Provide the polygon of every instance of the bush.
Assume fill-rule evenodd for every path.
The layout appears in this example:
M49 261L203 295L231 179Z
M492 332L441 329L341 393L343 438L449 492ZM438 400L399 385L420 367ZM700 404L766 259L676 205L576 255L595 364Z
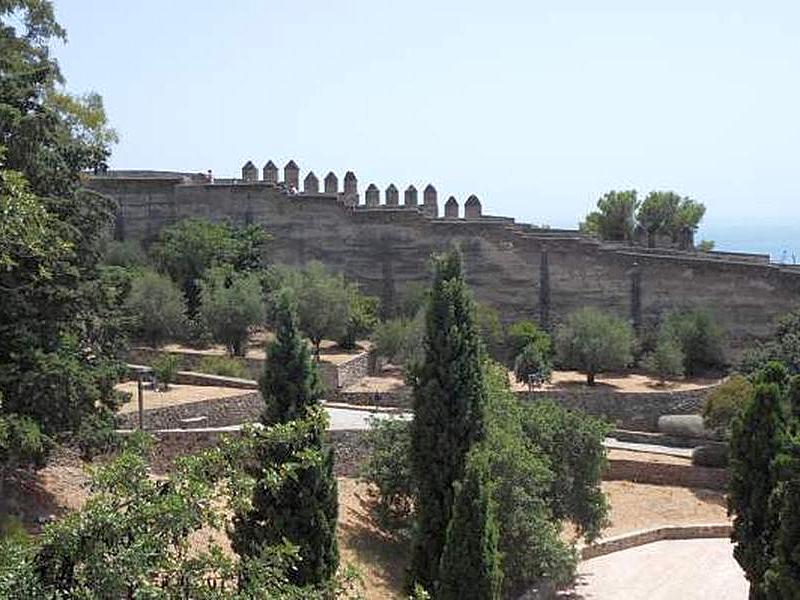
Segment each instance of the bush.
M711 371L717 371L725 366L725 357L722 330L709 311L699 309L669 313L662 324L661 333L662 337L670 338L676 341L684 355L684 371L691 376Z
M491 305L482 303L477 303L475 313L478 330L481 338L487 351L488 355L497 360L503 360L505 335L500 319L498 311Z
M201 361L199 367L200 372L212 374L226 377L243 378L247 378L247 372L246 367L240 359L224 356L206 356Z
M416 492L412 482L410 459L411 441L410 422L399 419L384 419L370 417L369 428L365 433L365 440L370 451L367 458L360 468L360 476L377 488L377 514L380 524L390 530L403 530L411 525Z
M108 453L118 448L120 444L120 436L116 433L114 416L111 411L105 410L101 412L92 414L82 420L74 438L84 460L92 460L95 456Z
M632 359L631 352L633 336L630 326L625 322L613 316L605 314L593 308L584 308L572 314L557 331L556 342L559 359L562 366L573 367L587 373L587 385L594 385L595 374L612 369L622 368L628 365Z
M654 352L645 358L644 365L646 371L657 376L662 386L667 378L681 376L684 372L684 355L679 344L675 339L668 337L662 337L658 342Z
M185 323L184 302L181 293L172 281L167 277L153 271L144 271L131 281L131 290L126 303L134 322L134 332L137 337L143 340L153 348L157 348L168 340L177 338L182 334Z
M697 447L692 452L692 465L715 468L727 468L729 461L729 449L727 444L721 443L713 443Z
M244 356L250 328L264 322L264 307L262 301L261 281L256 274L243 275L235 274L225 269L219 268L209 270L202 283L200 313L207 324L215 341L224 344L232 356Z
M552 341L549 335L545 331L541 330L535 322L526 320L516 322L509 327L506 339L506 343L509 349L511 357L516 357L520 355L527 346L532 345L537 348L544 357L551 358L552 352Z
M125 268L145 266L147 263L147 256L139 243L133 240L123 241L112 240L107 243L103 256L103 263L108 266L127 267Z
M160 356L154 361L152 366L159 388L163 391L168 391L170 385L174 380L179 368L180 357L177 355L166 353Z
M540 348L532 342L526 346L516 358L514 366L514 372L517 381L528 384L529 389L550 381L552 369L549 361Z
M389 362L407 367L415 363L421 358L422 350L422 341L424 333L424 323L421 317L410 319L400 317L382 322L375 329L372 338L376 355L386 358Z
M734 419L753 398L754 390L753 386L743 375L735 374L715 388L706 398L703 408L703 419L706 428L720 432L727 435Z
M371 333L378 324L378 318L379 300L375 297L363 295L355 286L350 286L350 292L351 296L350 303L350 312L343 337L338 340L339 346L345 349L352 349L356 347L357 340L362 339Z

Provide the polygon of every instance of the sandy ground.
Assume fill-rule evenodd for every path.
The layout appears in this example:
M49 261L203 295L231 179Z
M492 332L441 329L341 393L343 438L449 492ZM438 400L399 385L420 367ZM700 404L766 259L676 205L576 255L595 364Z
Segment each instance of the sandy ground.
M322 361L337 364L345 362L361 352L369 349L371 343L367 341L357 342L357 348L351 351L341 350L334 341L322 340L320 347L320 357ZM170 352L179 352L207 356L224 356L228 353L223 345L215 345L202 349L191 348L177 344L167 344L161 349ZM252 337L245 354L247 358L264 360L266 342L272 337L272 333L260 333Z
M746 600L748 596L748 585L741 569L733 557L733 545L727 539L665 540L584 561L579 567L578 583L573 591L561 597L577 600L634 600L638 599L657 600L705 600L709 599Z
M252 390L210 386L198 386L175 384L170 384L170 389L164 392L145 389L143 395L144 406L145 410L206 400L226 398L252 393ZM117 385L116 389L131 394L131 400L122 406L119 412L124 413L136 412L138 410L137 387L137 382L126 382Z
M643 374L617 374L609 373L596 375L596 387L610 389L620 392L647 392L686 391L698 389L719 383L718 379L691 378L667 381L663 386L658 380ZM553 371L551 382L538 389L545 390L559 390L580 387L586 387L586 375L576 371ZM516 382L513 373L509 373L512 388L516 390L527 390L527 384Z

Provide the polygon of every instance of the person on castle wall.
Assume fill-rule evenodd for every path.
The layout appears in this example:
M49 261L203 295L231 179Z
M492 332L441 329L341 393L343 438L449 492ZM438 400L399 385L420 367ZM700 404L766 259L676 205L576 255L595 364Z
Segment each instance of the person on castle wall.
M206 176L206 181L209 183L213 183L213 177L212 170L208 168Z

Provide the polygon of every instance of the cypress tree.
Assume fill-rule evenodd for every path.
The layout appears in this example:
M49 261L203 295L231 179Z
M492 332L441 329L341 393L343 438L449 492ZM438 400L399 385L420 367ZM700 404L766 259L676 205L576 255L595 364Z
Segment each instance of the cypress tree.
M772 464L779 452L785 425L782 391L778 383L762 383L757 383L753 400L735 420L732 429L730 448L730 476L728 506L729 513L734 515L732 540L736 543L734 555L750 583L750 597L756 599L765 597L763 590L764 575L770 564L773 536L775 529L774 513L770 511L770 497L775 486L775 474Z
M492 498L488 466L470 458L463 481L455 486L457 490L441 560L436 598L440 600L459 600L465 598L477 600L495 600L500 598L502 575L498 545L499 531L495 516L495 504Z
M262 396L266 404L261 421L266 425L285 422L304 417L309 407L316 405L322 394L315 365L311 360L309 347L298 331L295 302L289 289L283 289L277 293L274 319L276 339L268 345L265 367L259 383Z
M288 291L281 291L277 297L276 310L276 339L270 344L260 386L266 405L262 418L266 429L260 432L250 470L256 480L250 509L234 515L231 537L233 548L241 556L258 557L264 547L281 544L284 539L297 546L300 560L287 574L289 581L297 585L324 586L336 572L339 560L336 533L338 510L337 483L333 472L334 460L332 449L323 441L327 420L323 411L317 404L320 392L316 370L307 345L297 332L293 301Z
M466 456L472 444L483 437L483 415L486 395L481 367L482 351L474 314L474 306L463 279L461 256L452 250L434 260L434 278L426 314L426 330L423 342L424 359L413 371L414 420L412 424L412 464L414 477L418 486L417 523L411 569L412 580L430 591L434 590L453 502L453 484L462 478Z

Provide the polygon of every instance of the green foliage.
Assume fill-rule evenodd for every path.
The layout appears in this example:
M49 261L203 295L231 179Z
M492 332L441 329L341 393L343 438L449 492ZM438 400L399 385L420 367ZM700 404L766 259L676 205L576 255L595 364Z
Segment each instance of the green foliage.
M509 327L506 342L513 358L520 355L527 346L532 345L536 347L542 355L549 359L552 354L552 341L549 335L538 326L535 322L526 320L516 322Z
M685 231L695 231L703 217L706 209L704 205L688 198L683 198L673 192L654 191L649 193L640 206L637 215L637 219L648 235L648 243L651 247L655 245L655 235L670 235L673 242L677 242Z
M316 406L322 394L316 367L311 361L308 345L300 335L297 327L296 306L291 290L284 289L277 294L273 319L275 327L276 338L268 344L264 370L260 383L260 390L265 403L265 409L261 419L264 424L285 423L292 420L305 417L310 408Z
M167 391L170 385L174 380L180 365L180 356L170 353L163 353L153 361L152 368L159 386L163 391Z
M357 340L362 339L373 331L378 323L379 299L375 297L363 295L355 286L349 286L350 298L349 317L345 329L344 336L337 340L341 348L348 349L355 349Z
M772 360L783 362L792 373L800 373L800 308L780 317L777 324L776 331L769 341L748 353L741 365L741 370L745 373L752 373L760 369L763 365Z
M398 318L412 319L423 312L428 300L429 292L429 286L427 281L423 282L414 282L406 283L399 296L394 316Z
M417 506L417 527L411 569L413 580L429 590L434 588L453 501L453 484L463 476L464 462L470 447L484 435L483 419L486 397L481 366L482 355L473 302L465 285L460 254L454 250L434 259L434 278L426 314L425 336L423 342L424 358L413 374L414 418L412 428L412 465L419 492Z
M669 378L683 375L685 358L684 354L678 341L672 337L666 336L662 336L658 341L654 352L645 359L644 364L646 370L651 373L657 376L662 384Z
M725 363L724 343L722 330L717 321L709 311L702 309L691 309L682 311L675 311L668 314L661 325L661 337L675 340L680 347L684 357L684 371L690 375L695 375L710 371L717 371L724 367Z
M360 469L360 476L377 488L377 517L383 527L392 530L403 530L409 526L413 511L416 489L413 483L410 460L411 446L410 422L400 419L385 419L372 417L369 422L369 428L365 433L365 441L370 451Z
M274 546L263 548L257 558L234 561L212 540L203 551L193 549L193 540L201 530L221 529L229 506L245 502L244 493L251 485L238 468L260 436L281 436L285 432L248 432L238 441L225 441L221 445L198 455L183 457L167 478L150 478L146 456L149 445L147 438L134 436L120 455L93 474L93 493L83 508L47 526L42 535L25 543L15 540L0 540L0 596L12 600L71 598L226 598L234 599L273 598L284 600L319 599L329 596L324 590L298 587L288 581L299 559L296 547L281 540ZM316 457L299 454L291 467L281 471L276 464L268 466L276 483L315 462Z
M704 424L706 428L723 432L728 436L732 424L737 415L752 401L754 393L753 385L743 376L739 374L734 374L715 388L707 397L704 403L703 410Z
M43 435L39 426L35 421L27 417L22 417L12 414L0 415L0 478L4 475L3 471L13 468L21 464L33 464L42 465L49 446L51 442L47 437Z
M424 320L421 315L413 319L408 319L401 317L381 322L373 333L372 339L375 351L377 355L385 358L392 363L409 367L421 359L422 340L424 333Z
M201 304L200 313L210 330L214 340L225 345L231 356L244 356L246 352L247 342L251 328L264 322L265 317L262 296L261 282L257 274L241 274L222 268L214 268L207 271L201 286Z
M594 385L595 374L608 370L622 368L629 364L632 359L631 352L633 336L630 326L622 320L592 308L584 308L570 315L565 323L558 329L556 337L556 348L561 365L576 368L587 373L587 385Z
M248 374L246 368L241 359L225 356L206 356L201 361L199 367L200 372L212 374L226 377L243 378L247 378Z
M323 446L321 441L328 422L320 408L312 408L305 419L276 424L259 434L251 472L256 475L251 507L236 512L230 534L233 549L242 557L258 557L262 548L281 544L286 540L297 547L300 560L288 575L293 584L318 586L327 584L336 572L338 565L338 550L335 533L338 508L336 479L333 474L333 456L331 450Z
M103 253L102 262L108 266L116 266L126 268L146 267L147 263L147 256L144 250L138 242L134 240L119 241L115 240L111 240L106 243Z
M186 298L188 317L195 318L200 305L200 292L197 283L209 268L225 266L237 272L258 271L263 265L264 246L268 238L265 232L257 226L235 227L225 223L215 223L202 219L187 219L161 230L158 241L151 246L150 251L154 262L182 287Z
M631 241L636 222L635 214L639 204L636 190L629 190L625 191L610 191L597 201L597 210L588 214L586 220L580 224L580 230L595 235L601 239L612 241Z
M504 351L505 333L497 310L489 304L477 303L475 313L479 334L488 355L497 360L502 360Z
M701 240L697 245L696 249L701 252L710 252L714 250L715 246L715 242L712 240Z
M113 413L108 410L92 414L82 420L78 429L74 436L74 440L80 450L83 459L89 461L98 455L108 453L118 448L121 442L120 436L115 431L116 426Z
M552 366L548 358L535 343L530 343L522 349L515 359L514 368L515 377L518 382L526 383L531 387L551 381Z
M132 318L135 335L153 348L157 348L167 341L174 340L182 335L186 322L183 299L179 290L169 278L156 272L147 270L140 273L132 279L130 292L127 298L126 307Z
M491 476L485 455L478 453L468 458L463 479L455 484L455 496L451 519L447 528L446 539L441 559L436 597L441 600L472 598L476 600L496 600L500 598L502 575L498 545L499 532L496 516L496 507L491 488Z
M771 541L777 526L774 513L770 512L770 497L776 485L776 477L772 465L779 452L786 425L786 417L781 388L777 383L760 383L756 383L753 399L736 418L733 423L730 442L730 476L728 500L729 513L734 515L732 540L736 543L734 557L742 568L753 590L757 593L761 590L765 574L770 565Z

